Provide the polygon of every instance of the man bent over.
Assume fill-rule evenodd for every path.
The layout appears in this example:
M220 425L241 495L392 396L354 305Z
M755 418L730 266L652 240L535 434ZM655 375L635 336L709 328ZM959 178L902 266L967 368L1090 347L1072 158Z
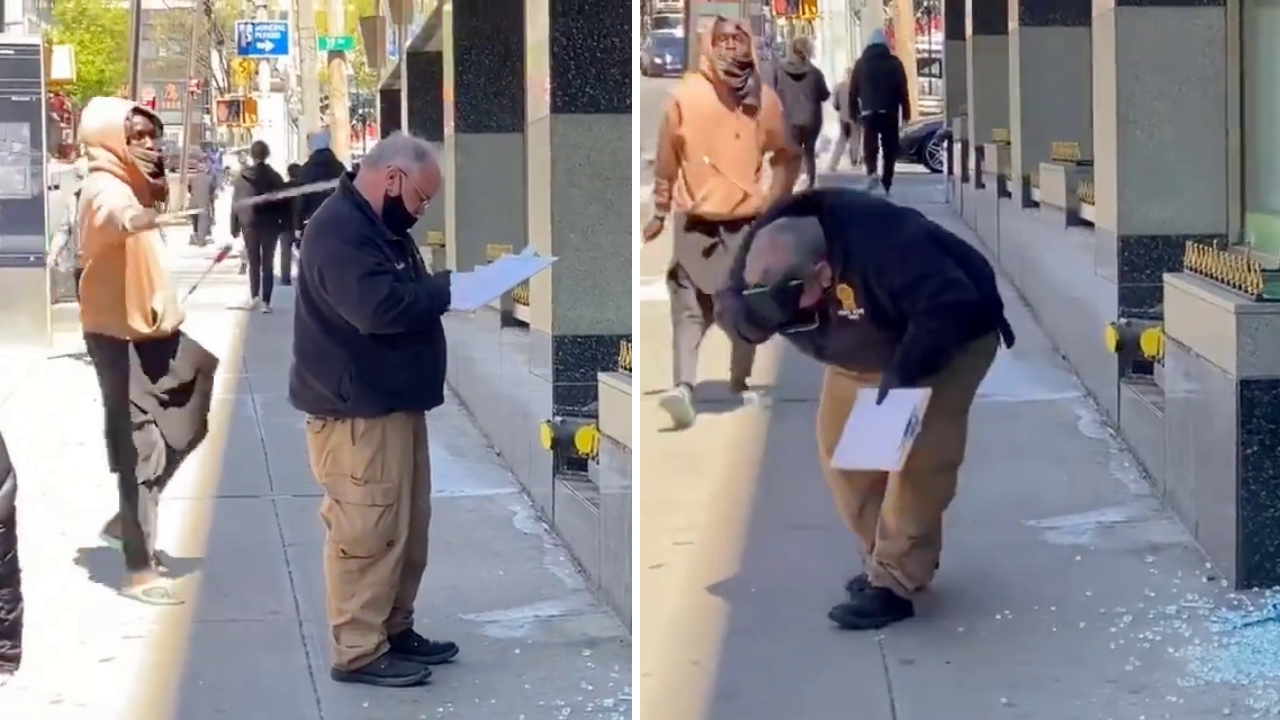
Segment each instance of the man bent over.
M914 616L913 596L933 581L941 550L943 513L954 496L958 471L964 456L970 405L1001 344L1012 346L1014 339L991 266L976 249L917 211L850 189L822 189L787 199L762 216L745 241L717 305L721 324L743 341L758 344L779 333L802 352L827 365L816 422L820 461L838 509L861 543L867 571L846 583L849 600L834 607L828 616L843 629L876 629ZM878 388L878 403L897 387L933 388L919 434L901 472L845 471L832 468L831 458L860 388Z
M454 643L428 640L414 631L414 605L428 558L431 482L425 413L442 404L447 346L441 319L452 301L449 274L430 274L408 233L443 183L437 157L427 142L396 132L377 144L366 157L358 174L344 176L333 196L318 209L303 234L308 257L298 276L289 393L292 405L307 414L306 435L311 468L326 493L319 512L326 529L324 568L335 680L385 686L406 686L424 683L431 674L426 665L450 661L459 651Z

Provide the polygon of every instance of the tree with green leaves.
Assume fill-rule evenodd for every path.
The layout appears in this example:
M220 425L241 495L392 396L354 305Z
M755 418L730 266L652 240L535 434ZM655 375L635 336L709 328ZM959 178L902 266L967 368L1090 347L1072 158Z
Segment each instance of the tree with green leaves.
M76 84L68 89L68 94L81 106L92 97L114 95L128 82L129 26L127 5L110 0L59 0L53 4L50 38L54 44L66 44L74 48L76 67Z
M152 40L161 56L186 59L194 49L196 53L196 76L206 80L216 96L230 95L231 62L235 59L235 22L253 14L246 0L205 0L192 9L171 9L154 13L150 31ZM191 49L192 24L196 19L196 11L204 15L196 39L196 47Z

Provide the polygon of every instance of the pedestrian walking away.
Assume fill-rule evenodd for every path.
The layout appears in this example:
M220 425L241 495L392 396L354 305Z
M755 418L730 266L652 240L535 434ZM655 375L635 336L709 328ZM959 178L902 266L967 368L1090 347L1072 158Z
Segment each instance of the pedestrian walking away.
M755 218L776 200L791 193L799 171L799 157L786 125L782 104L774 90L763 83L753 52L754 45L747 24L719 16L702 36L697 68L673 89L660 126L655 160L653 194L654 215L642 229L645 242L653 241L662 231L672 210L673 252L667 275L673 326L673 385L659 401L677 429L691 426L696 418L694 391L700 344L714 320L714 296L724 286L730 266L745 233ZM738 393L747 393L756 350L751 345L734 340L730 360L731 388ZM768 157L772 171L771 188L763 187L764 158Z
M0 435L0 687L15 674L21 665L24 624L24 603L18 546L17 521L17 477L2 435Z
M849 102L854 116L861 119L863 161L867 176L867 189L872 190L879 184L886 193L890 192L893 183L899 146L901 124L911 120L911 108L907 77L901 61L891 53L885 31L877 28L872 34L867 45L852 71L849 92Z
M308 146L311 153L299 171L298 185L310 185L338 179L346 175L347 169L330 148L330 134L326 131L320 131L308 135ZM308 193L295 197L292 202L293 225L300 238L307 223L327 198L333 194L333 189Z
M448 271L430 274L409 232L443 184L440 161L427 141L395 132L371 148L358 173L347 175L307 225L302 242L307 251L297 281L289 394L291 405L306 414L307 449L312 471L325 493L320 512L326 531L324 567L334 680L383 686L414 686L428 681L431 665L451 661L460 651L454 642L427 639L415 630L415 602L427 563L431 508L431 473L425 413L443 404L447 350L442 318L452 301Z
M202 157L199 161L197 169L188 181L189 207L201 209L193 218L193 230L189 243L194 246L206 246L211 240L216 180L211 164L207 157Z
M301 229L296 224L292 211L294 199L289 200L290 213L280 237L280 277L282 286L291 286L293 282L294 257L298 245ZM287 168L286 189L292 189L300 186L300 175L302 166L297 163L290 163Z
M837 172L840 161L847 149L851 165L857 167L859 163L861 136L859 123L860 119L853 115L849 96L852 68L848 68L832 94L832 103L839 116L840 134L829 161L828 172Z
M217 359L179 330L185 317L172 280L161 259L164 245L157 223L157 206L166 196L167 180L156 142L163 128L155 114L123 98L92 98L81 114L80 136L89 158L89 170L82 188L79 212L84 263L80 287L80 318L87 350L102 392L105 437L109 469L116 476L119 494L118 512L102 529L103 542L122 550L128 575L121 594L149 604L171 605L181 603L163 580L164 562L155 545L159 494L184 460L205 437Z
M820 464L832 491L834 504L861 544L867 570L844 584L849 598L830 610L828 617L842 628L875 629L915 616L914 597L931 583L938 567L942 546L943 514L954 496L958 471L964 458L970 407L1002 341L1009 348L1014 341L991 266L981 253L919 212L853 189L823 188L780 203L761 218L742 246L717 307L723 324L743 342L760 343L777 334L826 367L816 420ZM900 387L928 387L933 390L917 437L900 473L833 469L830 461L860 388L877 388L877 403Z
M245 200L285 190L285 182L276 170L266 163L271 151L264 141L255 141L250 148L251 165L241 171L233 187L231 230L232 236L242 236L249 278L250 297L245 309L259 309L265 313L271 312L271 303L274 286L275 256L280 237L289 222L290 201L286 199L250 204L241 204Z
M812 189L816 182L816 162L817 142L821 132L823 104L830 98L831 94L822 71L812 64L813 44L808 37L800 36L792 41L789 55L784 62L777 66L775 79L773 85L782 103L792 142L800 150L808 189Z

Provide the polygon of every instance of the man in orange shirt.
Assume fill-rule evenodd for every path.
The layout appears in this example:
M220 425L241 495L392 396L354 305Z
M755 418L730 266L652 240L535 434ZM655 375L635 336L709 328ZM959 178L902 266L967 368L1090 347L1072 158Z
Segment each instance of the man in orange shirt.
M773 89L763 84L747 24L719 16L702 37L696 68L671 92L659 132L655 162L654 203L655 213L642 230L645 243L658 237L674 207L673 254L667 277L673 323L674 385L659 401L677 429L689 427L696 419L693 390L700 344L714 317L713 297L725 286L729 269L751 222L775 200L791 193L799 172L799 156L789 139L781 102ZM734 340L730 363L731 390L745 393L754 360L754 347ZM763 169L765 155L770 155L771 187L764 190Z

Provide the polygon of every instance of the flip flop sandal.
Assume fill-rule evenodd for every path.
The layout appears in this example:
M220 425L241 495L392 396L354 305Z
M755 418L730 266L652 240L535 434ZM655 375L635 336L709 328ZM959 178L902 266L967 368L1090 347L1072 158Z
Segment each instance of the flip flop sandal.
M155 606L174 606L181 605L186 602L177 596L166 586L157 582L123 588L118 593L124 597Z

